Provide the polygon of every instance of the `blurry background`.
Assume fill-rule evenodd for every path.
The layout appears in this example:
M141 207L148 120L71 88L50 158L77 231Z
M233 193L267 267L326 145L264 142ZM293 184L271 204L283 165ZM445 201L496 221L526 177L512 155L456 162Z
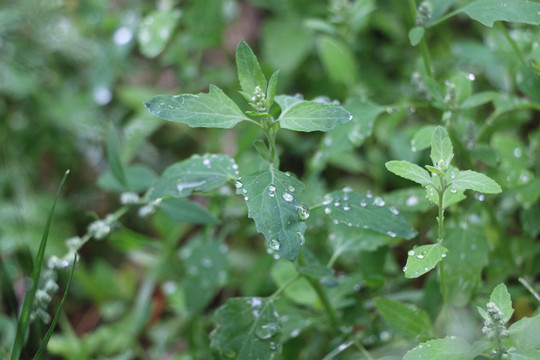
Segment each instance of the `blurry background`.
M409 45L408 30L415 24L406 0L237 0L79 1L4 0L0 6L0 257L22 296L22 274L29 273L56 188L65 170L72 169L56 211L46 255L62 255L66 250L64 241L71 236L84 234L89 223L119 208L118 189L108 172L104 135L111 125L115 128L121 142L121 159L128 170L152 180L171 164L197 153L223 152L235 157L243 175L258 168L260 160L250 144L260 135L249 124L242 124L233 130L189 129L154 117L142 106L145 101L158 94L206 93L209 83L219 87L241 104L233 54L239 41L244 38L256 52L266 76L280 69L278 93L301 94L307 99L323 96L342 102L356 98L372 101L375 110L368 128L356 145L364 145L356 150L326 153L324 167L316 162L315 149L325 152L321 134L296 134L282 129L279 136L282 168L294 172L298 177L310 176L312 189L307 197L348 184L362 191L370 190L378 194L408 185L385 170L384 161L399 158L424 164L428 154L413 151L409 143L420 125L439 125L440 111L429 106L425 87L415 81L414 72L422 72L418 49ZM72 359L210 358L207 334L213 328L211 314L229 296L268 294L275 287L268 281L273 259L264 253L262 238L254 235L254 225L245 218L245 206L224 189L214 199L199 199L217 219L231 221L215 233L198 225L178 223L160 213L144 219L130 213L122 221L123 225L107 240L89 242L83 249L58 334L51 339L50 352ZM503 219L499 226L513 230L503 232L525 240L514 246L528 248L540 230L538 225L540 187L535 175L540 170L538 112L519 111L497 117L496 128L500 133L484 137L483 147L474 143L480 127L491 112L491 105L464 112L457 127L464 144L478 150L472 155L474 164L481 164L509 193L497 215ZM442 87L445 78L464 82L469 91L493 90L512 99L522 97L539 104L539 83L529 83L504 36L462 16L437 27L427 35L437 77ZM197 253L196 245L184 246L192 238L213 236L229 244L228 265L222 266L227 276L208 290L195 290L198 279L182 278L187 268L176 252L182 247ZM403 255L399 247L396 258L386 267L378 266L393 250L383 246L376 256L367 255L359 277L375 279L369 286L380 290L384 283L383 274L399 272ZM537 67L539 64L538 27L516 27L511 34ZM0 315L0 348L9 349L15 328L8 315ZM503 279L513 270L501 254L500 266L492 270L494 279ZM441 16L453 4L467 1L433 1L433 17ZM424 235L435 221L422 220L422 214L409 215L411 221ZM434 210L422 196L414 211L426 212ZM349 310L358 319L370 320L364 309ZM314 249L325 254L325 245L314 240ZM531 257L528 270L531 275L538 273ZM317 349L305 352L304 357L318 356ZM383 344L388 338L376 337L372 344ZM317 340L314 334L298 343ZM286 349L294 353L294 339ZM312 175L324 170L321 180ZM467 202L467 210L479 205ZM432 211L424 219L435 219Z

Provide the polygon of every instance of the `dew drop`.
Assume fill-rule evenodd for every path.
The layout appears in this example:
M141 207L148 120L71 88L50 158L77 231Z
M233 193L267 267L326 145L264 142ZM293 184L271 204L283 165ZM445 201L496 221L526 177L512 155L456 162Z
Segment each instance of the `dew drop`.
M271 239L269 243L269 246L272 250L277 251L280 249L280 242L276 239Z
M381 207L385 205L385 201L380 197L378 196L374 199L373 204L374 205Z
M305 243L305 238L303 234L301 232L297 232L297 234L300 240L300 246L303 246Z
M470 81L474 81L475 79L475 75L473 73L469 73L467 76L467 77Z
M450 192L455 194L456 192L457 194L457 190L455 188L451 188L450 191Z
M520 158L522 155L522 149L518 147L516 147L513 152L513 153L516 158Z
M402 271L403 269L403 272L405 272L407 271L407 267L405 267L407 266L403 267Z
M274 192L276 189L274 185L270 185L268 189L270 190L268 191Z
M203 267L208 268L209 268L213 267L213 263L211 259L209 258L204 258L203 257L202 262Z
M391 205L390 210L393 214L398 215L399 213L398 209L394 206L392 206Z
M429 269L430 268L426 267L424 269L425 272L429 271Z
M342 204L338 201L336 201L335 203L334 201L334 206L337 207L338 207Z
M295 191L295 187L291 185L289 185L288 188L289 192L294 192Z
M244 196L244 200L247 201L249 200L249 197L248 196Z
M348 119L349 121L353 119L353 115L351 114Z
M305 221L309 218L310 214L309 209L306 205L298 205L296 207L298 214L299 218L301 221Z
M416 257L419 259L423 259L424 257L425 256L421 254L417 254Z
M333 224L337 225L338 223L339 225L339 221L336 219L334 219L333 222Z
M272 198L275 196L275 193L271 191L269 191L268 194L269 197Z
M287 202L291 202L293 201L293 197L290 193L286 192L282 194L282 196L285 201Z
M367 206L367 201L364 199L362 199L360 203L361 206L363 207Z
M203 164L207 167L209 168L211 165L211 164L210 160L206 158L206 159L203 160Z
M329 208L325 208L324 210L325 214L329 215L330 213L331 215L332 210Z
M342 191L346 193L352 192L354 190L349 186L347 186L343 188Z
M236 181L235 183L235 187L238 189L242 188L243 185L240 181Z
M277 334L279 330L277 323L269 323L261 326L257 328L255 332L256 336L262 340L265 340L270 338Z
M393 231L388 231L387 234L388 235L393 238L395 238L397 236L396 233L392 232Z
M368 190L366 193L366 197L368 198L372 198L373 196L372 192Z
M343 206L343 210L345 211L349 211L351 208L349 204L344 204Z
M415 251L413 250L409 250L408 253L409 256L414 256L415 255Z
M448 255L445 253L444 253L440 256L443 258L444 258Z

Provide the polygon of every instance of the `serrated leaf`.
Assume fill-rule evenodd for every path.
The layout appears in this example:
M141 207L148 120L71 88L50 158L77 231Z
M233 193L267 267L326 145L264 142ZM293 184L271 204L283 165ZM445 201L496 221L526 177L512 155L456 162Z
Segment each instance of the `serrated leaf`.
M409 40L412 46L415 46L419 44L423 38L425 31L426 30L422 27L418 27L418 26L411 29L408 34Z
M254 220L258 231L265 236L267 246L279 255L292 261L297 257L304 240L303 236L306 228L305 222L300 218L298 210L302 205L302 193L304 186L299 180L270 166L268 170L262 170L243 177L239 180L242 186L237 189L237 193L244 195L249 210L248 216Z
M505 285L502 283L495 287L491 294L490 298L490 302L495 303L503 315L503 320L505 323L509 321L514 311L512 307L512 303L510 295Z
M171 198L163 201L159 204L159 208L172 219L181 223L202 224L218 224L219 220L211 213L207 209L196 203L185 199L179 198L180 199Z
M163 119L186 124L191 127L231 128L240 122L248 119L234 102L230 98L225 95L223 91L214 85L210 85L209 93L200 93L196 95L188 94L183 94L174 96L168 95L159 95L151 99L145 103L145 107L153 114Z
M428 341L417 346L405 354L402 360L448 360L450 359L455 360L473 360L476 355L470 345L463 339L452 336L446 338Z
M492 27L495 21L502 21L522 23L533 24L537 25L540 24L540 4L532 1L520 0L514 0L510 1L506 0L478 0L471 2L461 10L471 18L487 26Z
M425 186L432 184L431 178L429 174L426 170L415 164L411 163L407 161L388 161L385 165L388 170L397 175L420 184L420 185Z
M281 334L281 326L278 315L271 299L255 297L251 298L246 297L242 298L231 298L216 311L215 318L218 327L210 334L211 346L216 349L226 358L241 360L264 359L273 359L281 350L280 338Z
M141 52L146 57L151 58L155 57L161 53L169 40L172 33L177 24L182 12L178 10L168 10L164 11L153 11L142 20L138 34L138 41Z
M482 271L488 262L488 254L490 250L490 246L486 237L481 228L467 222L463 221L458 226L446 228L443 245L449 250L444 265L446 283L449 289L455 289L449 293L449 301L456 306L464 306L469 303L471 297L481 280Z
M236 179L238 175L237 167L233 159L227 155L207 154L203 156L195 155L188 159L178 163L174 164L167 168L157 182L151 194L151 199L165 196L178 197L184 197L189 195L194 192L208 192L224 184L230 180Z
M427 313L423 310L411 304L407 304L397 301L382 297L375 297L375 305L377 309L381 314L389 323L407 336L417 338L421 341L429 338L434 335L431 321Z
M278 119L282 128L291 129L291 130L308 132L315 131L328 131L339 125L351 120L353 116L341 106L334 104L328 104L311 101L301 101L283 110Z
M243 39L239 44L236 51L236 62L239 80L242 90L251 96L254 95L256 86L260 87L262 93L266 93L267 84L266 79L261 69L257 59L252 50L246 42Z
M408 252L408 256L406 266L404 270L406 278L416 278L428 272L436 266L444 257L448 250L443 246L439 244L432 244L430 245L426 245L420 246Z
M226 253L227 247L220 241L212 241L196 237L181 249L180 255L185 271L180 286L183 291L185 303L188 311L191 313L203 310L213 298L218 290L227 283L228 273L228 263Z
M468 189L480 192L487 193L499 193L503 190L501 188L495 181L483 174L469 170L464 171L460 171L457 175L452 181L452 188L458 190L466 190Z
M332 219L336 222L344 223L351 226L360 227L373 230L380 233L386 234L391 237L397 237L405 239L412 239L417 233L411 226L396 210L392 210L386 206L383 199L379 197L372 198L359 193L339 190L326 195L324 202L324 212Z
M411 142L411 147L412 151L420 151L429 148L431 144L432 136L433 138L433 133L438 126L432 125L428 125L420 128L415 134Z
M454 155L451 141L447 132L444 128L439 126L434 130L431 142L431 153L430 155L434 166L439 168L443 171L446 171L450 165L450 163Z

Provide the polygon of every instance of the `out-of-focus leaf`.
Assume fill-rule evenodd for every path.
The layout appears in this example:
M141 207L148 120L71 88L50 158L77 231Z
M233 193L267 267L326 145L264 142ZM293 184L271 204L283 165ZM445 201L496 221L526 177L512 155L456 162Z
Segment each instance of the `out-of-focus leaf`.
M197 224L216 224L220 221L211 213L207 209L196 203L185 199L166 199L160 203L159 207L171 218L179 222Z
M386 320L393 326L406 335L414 338L418 337L420 341L425 340L433 336L433 330L431 321L427 313L423 310L411 304L407 304L397 301L382 297L375 297L375 305L377 309Z
M302 101L282 111L278 120L283 128L299 131L309 132L314 131L327 131L331 130L337 126L346 122L352 120L352 115L341 106L334 104L327 104L311 101Z
M428 341L420 344L405 354L402 360L446 360L450 359L455 360L473 360L476 354L468 343L463 339L452 336L446 338Z
M147 57L151 58L155 57L161 53L168 42L180 18L181 14L180 10L167 10L163 11L155 11L146 16L141 23L138 35L138 42L140 47L141 53Z
M540 4L532 1L520 0L514 0L510 1L504 0L475 0L463 8L462 11L474 20L492 28L494 21L503 21L521 23L533 24L537 25L540 24L540 18L539 14L540 10Z

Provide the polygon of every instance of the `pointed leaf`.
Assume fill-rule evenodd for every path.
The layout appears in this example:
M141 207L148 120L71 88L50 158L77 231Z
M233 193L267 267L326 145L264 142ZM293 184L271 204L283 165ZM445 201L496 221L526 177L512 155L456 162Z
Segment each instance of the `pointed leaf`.
M278 79L280 71L276 70L272 75L268 83L267 94L266 105L267 109L269 109L273 103L277 86Z
M447 132L443 127L437 127L433 133L431 144L431 157L434 166L439 168L443 171L446 171L450 165L450 163L454 155L451 141Z
M538 335L540 332L540 314L537 314L532 317L524 317L510 326L508 330L512 343L520 352L528 350L533 351L536 357L530 357L530 359L538 359L540 354L540 338ZM516 357L520 360L522 358Z
M191 127L233 128L237 123L248 119L231 99L225 95L223 91L214 85L210 85L210 90L208 94L202 93L196 95L188 94L183 94L174 96L166 95L159 95L151 99L145 103L146 108L155 115L163 119L186 124Z
M226 358L241 360L264 359L273 359L275 355L281 352L280 338L281 334L281 326L278 315L271 299L255 297L251 298L232 298L217 310L215 317L218 327L210 334L211 346L217 349Z
M432 184L431 178L429 174L426 170L415 164L411 163L407 161L390 161L385 164L387 169L397 175L420 184L420 185L425 186Z
M452 188L459 190L466 190L468 189L480 192L487 193L499 193L503 190L501 188L495 181L483 174L469 170L459 172L457 176L453 179L452 184Z
M470 3L461 10L473 19L487 26L492 27L495 21L503 21L521 23L533 24L537 25L540 24L540 4L536 2L523 0L514 0L510 1L506 0L477 0Z
M188 159L173 165L166 169L161 177L157 182L151 194L151 199L165 196L178 197L185 197L196 191L207 192L212 190L226 183L227 181L236 179L238 175L237 166L232 158L226 155L207 154L203 156L195 155Z
M304 186L301 181L272 167L243 177L239 180L237 193L244 195L249 210L248 216L254 220L258 231L265 236L267 246L279 255L293 261L297 256L303 243L306 226L303 218L299 215L302 205L302 193Z
M348 85L352 84L356 81L357 75L356 61L350 47L341 42L337 37L324 35L326 36L321 36L318 42L318 52L323 65L330 79L334 82L339 84Z
M406 335L414 338L420 336L419 340L424 340L433 336L433 330L431 321L427 313L423 310L411 304L407 304L397 301L382 297L375 297L375 305L377 309L388 322Z
M495 303L499 309L503 314L503 320L505 323L509 321L514 311L510 295L505 285L502 283L495 287L491 294L490 298L490 302Z
M408 257L405 269L404 270L406 278L416 278L428 272L436 266L443 258L448 250L443 246L439 244L434 244L430 245L426 245L420 246L408 252Z
M282 113L289 110L291 107L303 101L304 101L302 96L300 95L293 96L287 95L279 95L275 96L275 101L280 107L282 111Z
M283 110L278 120L283 128L299 131L309 132L314 131L328 131L339 125L352 119L352 115L341 106L334 104L328 104L311 101L302 101L284 110Z
M243 39L239 44L236 51L236 63L241 89L251 96L255 94L255 89L258 85L264 94L267 88L266 79L261 69L257 59L252 50L246 42Z
M373 230L380 233L386 234L391 237L397 237L405 239L412 239L417 233L411 226L402 216L398 214L397 210L388 208L380 197L373 198L359 193L347 191L336 191L326 195L323 203L325 213L336 222L344 223L351 226L360 227Z
M455 360L473 360L476 354L468 343L463 339L453 336L429 341L423 343L406 353L402 360L446 360L450 359Z

